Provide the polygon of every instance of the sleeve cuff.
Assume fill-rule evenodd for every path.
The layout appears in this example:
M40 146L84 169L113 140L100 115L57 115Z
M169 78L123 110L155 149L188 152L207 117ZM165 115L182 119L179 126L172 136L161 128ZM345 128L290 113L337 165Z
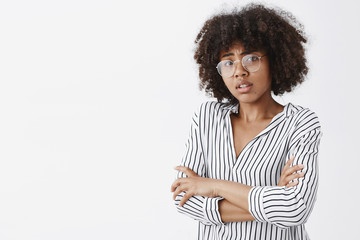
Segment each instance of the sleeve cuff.
M256 221L261 222L269 222L269 220L266 216L264 209L263 201L264 193L267 187L257 186L258 187L253 187L250 191L248 197L249 211L255 219Z
M221 219L221 217L218 206L219 201L223 199L222 197L208 198L206 196L204 203L204 217L210 222L216 225L224 225L224 224Z

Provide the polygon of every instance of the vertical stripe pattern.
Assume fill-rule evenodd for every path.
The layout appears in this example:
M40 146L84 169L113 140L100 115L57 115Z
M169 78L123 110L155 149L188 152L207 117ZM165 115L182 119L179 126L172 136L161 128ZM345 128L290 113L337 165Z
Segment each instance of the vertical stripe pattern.
M228 240L242 239L246 240L275 239L298 240L309 239L304 226L314 206L318 184L318 152L320 139L322 135L318 118L315 113L308 109L288 103L282 112L276 115L267 127L246 145L239 155L235 153L230 114L238 112L239 104L233 105L209 101L202 104L193 115L189 137L186 143L186 150L180 165L190 168L199 175L204 177L234 181L253 186L248 196L249 210L256 220L255 221L223 223L218 208L221 197L211 198L200 196L193 196L181 208L178 205L184 193L179 194L174 201L178 211L198 221L198 239L224 239ZM293 165L304 164L305 177L298 179L299 183L296 187L289 188L276 186L280 178L282 168L291 156L296 156ZM186 177L183 173L179 171L177 178Z

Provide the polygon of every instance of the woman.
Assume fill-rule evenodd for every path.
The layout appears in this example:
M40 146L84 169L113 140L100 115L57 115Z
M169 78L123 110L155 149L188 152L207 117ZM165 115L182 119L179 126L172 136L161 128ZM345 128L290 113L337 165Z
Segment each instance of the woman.
M240 10L216 15L206 22L196 39L197 47L194 58L199 65L200 86L219 101L203 103L193 116L190 134L181 166L176 167L178 178L171 186L178 211L199 221L198 239L309 239L304 226L314 206L318 183L318 167L317 162L319 142L321 135L320 125L317 116L311 110L289 103L283 106L276 102L272 96L289 92L298 84L302 82L308 71L303 46L306 42L301 26L290 13L257 5L251 4Z

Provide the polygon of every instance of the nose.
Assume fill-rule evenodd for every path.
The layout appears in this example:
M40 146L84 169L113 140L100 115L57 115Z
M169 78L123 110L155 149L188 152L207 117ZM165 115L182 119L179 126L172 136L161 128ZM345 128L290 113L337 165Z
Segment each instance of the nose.
M243 77L248 75L248 71L243 67L241 60L238 60L234 62L235 66L235 70L234 75L235 78Z

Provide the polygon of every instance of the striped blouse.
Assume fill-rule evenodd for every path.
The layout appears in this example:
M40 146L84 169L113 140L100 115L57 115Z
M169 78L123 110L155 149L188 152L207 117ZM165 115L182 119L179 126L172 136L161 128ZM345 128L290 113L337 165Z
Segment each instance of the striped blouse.
M209 101L202 104L194 114L192 119L190 135L186 144L186 149L181 165L188 167L203 177L233 181L253 186L248 196L249 210L256 221L222 223L217 203L223 198L219 197L212 198L200 196L193 196L181 207L177 206L184 192L178 195L175 200L178 211L198 221L198 239L243 239L272 240L309 239L304 224L307 220L314 206L318 185L318 163L317 163L319 143L322 135L318 118L315 113L308 109L288 103L281 113L277 114L266 128L247 144L237 157L235 152L230 115L238 112L239 103L234 105ZM289 188L276 186L279 181L282 170L286 161L292 156L296 156L293 165L303 164L305 174L303 178L298 179L299 185ZM186 177L184 173L178 172L177 178Z

